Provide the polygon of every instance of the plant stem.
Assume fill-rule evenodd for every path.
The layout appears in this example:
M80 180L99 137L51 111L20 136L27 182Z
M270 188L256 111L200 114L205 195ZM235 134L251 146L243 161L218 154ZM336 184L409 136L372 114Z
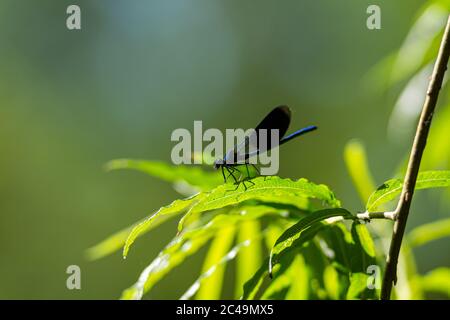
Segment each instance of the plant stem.
M438 98L439 93L443 80L450 54L450 16L449 16L437 58L431 78L422 111L417 128L411 152L401 195L395 211L396 220L393 229L393 233L388 256L387 255L386 265L381 292L381 299L386 300L390 299L392 287L397 281L397 266L399 254L415 187L422 156L425 148L433 114Z
M367 212L367 211L363 213L358 213L356 216L358 219L363 220L369 221L373 219L381 219L396 220L396 215L395 211L381 212Z

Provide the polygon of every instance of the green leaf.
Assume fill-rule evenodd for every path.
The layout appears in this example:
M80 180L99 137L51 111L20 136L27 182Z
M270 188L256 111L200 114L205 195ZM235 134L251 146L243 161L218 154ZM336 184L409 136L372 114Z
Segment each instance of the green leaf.
M344 151L344 157L347 168L348 171L363 203L365 203L375 188L375 184L369 168L366 152L363 144L358 140L350 140L346 145Z
M160 179L168 182L177 183L181 181L184 182L201 190L209 190L222 183L222 176L217 172L208 172L202 169L198 166L190 165L191 166L181 165L170 165L164 162L158 161L139 160L127 159L117 159L111 161L106 164L106 169L109 170L128 169L141 171Z
M264 279L268 274L267 264L269 261L268 257L263 263L260 268L256 271L252 278L247 281L244 285L243 290L243 295L242 299L245 300L251 300L255 298L264 280Z
M237 256L245 249L249 247L252 243L260 239L261 233L252 239L247 239L244 241L239 243L235 246L225 255L218 261L218 263L210 267L207 271L200 275L198 279L194 283L183 295L179 300L185 300L189 299L194 296L199 289L202 285L204 281L210 277L223 265L234 259Z
M391 83L394 84L409 77L428 61L424 61L427 52L433 41L444 27L448 12L448 7L441 2L442 3L435 2L430 5L426 5L410 29L408 34L397 55L395 65L393 66L391 78Z
M392 179L387 181L382 185L370 196L366 206L367 211L373 211L383 204L388 202L396 198L401 192L403 184L402 180L398 179ZM432 188L445 187L450 186L450 171L425 171L419 173L417 179L415 190Z
M264 240L265 247L270 251L273 247L276 241L283 232L285 228L282 227L278 224L273 223L268 226L267 226L265 235Z
M416 247L427 243L431 241L450 236L450 218L444 219L422 225L413 229L408 235L408 242L411 247Z
M206 273L214 266L214 272L208 277L203 279L202 285L197 292L196 298L200 300L208 299L215 300L220 299L226 263L220 263L222 259L227 253L232 245L235 233L235 227L232 226L218 231L209 249L203 264L202 273Z
M166 220L187 210L198 201L201 199L201 194L182 200L176 200L169 205L161 208L155 213L144 220L133 228L129 234L126 240L123 250L123 256L125 259L127 255L131 246L137 237L141 236Z
M369 290L366 285L358 285L358 283L352 283L352 281L359 281L359 274L365 274L368 266L377 264L375 257L375 247L372 239L365 225L361 224L358 220L353 220L351 231L342 223L336 223L321 230L317 238L325 241L326 245L321 243L322 249L330 262L340 274L339 298L375 298L376 290Z
M369 289L367 285L368 276L366 279L366 285L363 287L361 283L363 276L360 274L367 274L368 267L371 266L377 265L375 246L372 238L368 230L364 224L362 224L357 220L355 220L352 225L351 233L353 240L353 244L351 247L351 262L350 266L351 270L350 277L350 287L348 288L347 295L352 298L369 299L375 299L377 292L375 289ZM379 279L375 280L379 282ZM358 283L353 283L355 281Z
M182 263L188 257L195 253L217 234L218 231L235 225L243 221L257 219L263 216L270 215L278 215L284 211L263 205L259 206L252 206L235 209L226 214L220 214L213 217L211 221L206 224L193 229L187 230L181 233L159 253L157 257L141 274L138 281L130 288L123 293L122 299L140 299L144 293L148 292L153 286L175 267Z
M352 272L352 263L354 263L353 250L354 240L351 233L343 223L336 223L320 230L318 237L318 241L321 249L328 262L333 264L343 272L350 273Z
M339 279L339 275L337 271L332 265L328 265L325 269L323 274L324 280L325 288L329 297L334 300L339 299L340 288L339 287L340 282Z
M235 297L239 298L242 294L242 287L247 280L256 272L261 264L262 256L261 243L257 241L252 241L250 245L245 247L240 250L240 254L237 256L236 261ZM260 222L256 220L249 220L241 223L238 230L237 240L239 243L243 242L247 239L255 239L261 232Z
M431 168L446 168L450 167L450 145L448 142L448 138L450 135L450 127L448 124L450 121L450 104L447 104L445 107L439 108L438 113L433 120L433 130L429 131L428 144L431 146L439 146L428 148L422 160L421 167L426 169Z
M410 78L420 69L434 59L438 47L435 40L441 38L439 36L445 25L445 21L449 3L448 0L439 0L437 1L428 1L419 12L406 38L398 51L391 54L379 63L370 71L369 76L370 84L374 83L383 87L391 87L406 79ZM430 58L430 50L434 53Z
M362 293L366 290L367 290L367 282L369 278L369 275L365 273L361 272L356 272L358 273L352 273L350 279L350 285L347 291L346 298L347 299L349 300L354 299L359 299Z
M206 244L208 240L212 238L213 234L208 232L194 236L190 233L186 233L184 237L176 237L158 256L141 274L138 280L134 285L123 292L121 299L128 300L134 300L141 299L143 295L147 292L169 272L175 267L182 263L187 258L198 251L202 247Z
M197 214L203 212L241 203L250 200L257 200L261 201L292 205L304 209L305 204L304 199L317 199L322 201L330 207L337 207L341 204L336 198L331 190L327 186L314 184L305 179L300 179L296 181L289 179L284 179L277 177L259 177L251 180L255 184L246 190L242 184L235 190L233 185L227 184L219 186L210 192L200 201L180 220L179 227L179 231L181 231L186 220L193 214Z
M136 226L134 225L115 233L99 243L90 248L86 250L86 255L89 260L96 260L104 257L122 248L125 243L131 230Z
M184 200L177 200L167 207L163 207L157 212L133 228L126 241L123 252L124 257L126 257L132 244L133 244L136 239L146 232L154 228L154 223L160 224L161 220L165 220L172 216L183 212L189 209L188 214L194 209L193 205L202 199L206 195L202 193ZM230 215L238 213L239 217L236 221L240 220L256 219L267 214L275 214L277 215L282 214L286 211L267 206L261 205L257 205L253 206L245 206L232 210Z
M369 232L365 225L362 224L356 221L353 223L353 227L352 229L355 240L355 243L359 244L364 251L369 257L374 258L376 257L375 246L372 237Z
M354 218L348 210L341 208L334 208L332 209L326 209L314 212L308 215L303 218L297 223L288 229L279 237L271 251L270 256L269 268L269 272L271 272L273 264L277 261L276 257L282 254L284 250L289 250L292 245L296 244L295 241L301 237L304 232L310 228L315 224L319 223L323 220L333 217L341 216L345 219L352 219Z
M328 295L325 288L324 277L325 268L329 265L329 259L323 251L319 240L317 237L307 242L301 247L297 247L293 252L300 252L304 258L307 265L310 280L309 287L310 287L309 292L308 299L327 299ZM326 228L322 228L321 230L325 230L334 225L335 224L329 224L321 223L327 226Z
M419 278L419 283L421 287L424 291L431 292L436 292L445 294L450 298L450 268L441 267L431 271L425 275Z
M123 257L126 258L130 247L136 238L155 228L164 222L188 209L196 200L195 196L182 200L177 200L168 206L162 208L152 215L116 233L94 246L88 249L86 253L89 259L98 259L108 255L122 248L123 248Z
M282 268L278 270L270 284L264 292L261 299L276 299L291 300L306 299L308 298L309 284L309 270L302 255L294 253L291 257L284 258L282 262Z

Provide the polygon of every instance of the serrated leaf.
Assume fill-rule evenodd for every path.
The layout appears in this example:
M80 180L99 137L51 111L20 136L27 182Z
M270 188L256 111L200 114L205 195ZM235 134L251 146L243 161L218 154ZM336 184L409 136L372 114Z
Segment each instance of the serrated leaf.
M162 208L152 215L114 234L86 251L88 258L93 260L101 258L110 254L122 248L124 259L127 255L130 247L137 237L139 237L160 225L164 222L188 209L195 201L195 196L182 200L177 200L168 206Z
M133 228L126 239L125 244L123 250L123 256L125 259L127 255L131 246L136 239L152 229L157 225L161 224L164 221L187 210L197 202L201 199L202 195L201 194L182 200L176 200L169 205L161 208L155 213L144 220Z
M301 237L303 233L314 225L328 218L341 216L345 219L354 219L350 212L345 209L341 208L333 208L331 209L326 209L314 212L308 215L303 218L297 223L288 229L279 237L271 251L270 256L269 268L269 272L271 272L272 266L277 260L273 258L278 255L281 255L283 251L287 250L293 245L295 241Z
M448 219L443 219L419 226L413 229L408 235L408 242L411 247L416 247L427 243L431 241L450 236L450 218Z
M106 165L106 169L110 170L127 169L140 171L165 181L176 183L182 181L203 191L211 189L222 183L222 176L217 172L209 172L202 169L198 166L190 165L172 165L159 161L155 161L131 159L118 159L110 161Z
M183 228L184 222L188 219L190 215L234 205L250 200L255 200L292 205L297 207L301 205L300 209L304 209L304 199L317 199L322 201L330 207L337 207L341 204L336 198L332 191L325 185L317 185L305 179L300 179L296 181L289 179L284 179L277 177L259 177L251 180L254 184L246 190L242 184L235 190L233 185L227 184L219 186L210 192L200 201L180 220L179 227L180 232Z
M380 206L396 198L401 192L403 184L402 180L398 179L392 179L387 181L382 185L370 196L366 206L367 211L374 211ZM419 173L417 179L415 188L416 190L423 189L443 187L447 187L450 186L450 171L425 171Z

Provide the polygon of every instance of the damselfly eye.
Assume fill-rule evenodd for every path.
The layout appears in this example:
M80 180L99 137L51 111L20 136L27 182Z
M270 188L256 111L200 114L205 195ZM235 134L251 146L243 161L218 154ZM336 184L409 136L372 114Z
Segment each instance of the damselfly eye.
M219 169L221 165L221 160L219 159L220 160L216 160L213 165L214 169Z

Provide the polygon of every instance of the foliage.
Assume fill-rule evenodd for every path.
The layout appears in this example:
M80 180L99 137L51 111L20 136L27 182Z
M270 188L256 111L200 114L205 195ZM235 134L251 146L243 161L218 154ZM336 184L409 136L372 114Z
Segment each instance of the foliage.
M123 254L125 258L136 239L173 217L180 216L177 233L173 239L141 274L138 281L123 293L122 299L140 299L170 272L204 247L210 244L200 276L181 298L220 299L227 264L234 259L245 255L246 259L236 264L238 279L236 283L236 297L254 298L294 299L323 298L336 299L377 298L377 290L367 290L367 282L371 280L366 267L378 263L374 242L366 227L357 220L348 210L341 208L341 203L327 186L313 183L305 179L293 180L276 177L259 177L252 179L253 185L246 190L242 184L236 187L233 183L213 184L221 174L198 167L180 166L175 177L171 166L149 161L122 160L110 162L109 168L139 170L169 182L179 181L195 189L203 190L192 196L175 201L161 208L147 218L109 238L89 251L91 258L99 258L123 246ZM394 198L401 186L401 180L389 180L369 197L367 207L372 208ZM421 172L417 188L428 188L448 186L450 182L448 171ZM356 170L368 170L368 166L357 162L366 159L361 153L352 167ZM424 232L419 230L412 234L416 243L424 243L420 236ZM446 229L435 231L435 237L449 234ZM205 182L211 183L211 189L207 190ZM267 250L262 250L264 242L268 243ZM344 219L350 220L351 224L344 223ZM264 253L267 258L261 263Z
M329 187L303 179L293 180L274 176L253 178L251 187L229 183L222 184L222 175L203 166L175 166L155 161L120 159L107 164L108 170L127 169L138 170L173 184L175 190L185 197L159 209L139 222L113 235L88 251L89 257L96 260L123 247L123 257L127 256L133 244L139 237L172 218L179 217L178 229L174 230L175 236L142 272L135 284L123 292L122 299L140 299L168 274L205 246L209 248L199 276L180 298L221 299L226 267L235 259L235 298L252 299L375 299L379 297L379 288L370 285L380 281L369 272L371 266L382 266L386 248L378 240L390 236L390 230L378 227L374 221L369 228L356 218L356 214L345 208ZM420 11L403 45L373 69L369 78L375 86L388 74L389 81L383 84L384 89L403 87L391 117L389 129L397 139L403 135L408 136L401 128L412 128L420 110L405 112L405 97L425 92L418 80L433 61L444 23L440 23L447 15L448 1L430 1ZM430 291L449 296L450 272L448 268L437 268L424 275L417 274L413 249L427 243L450 235L450 220L444 219L417 227L407 234L400 258L399 273L402 278L395 292L397 298L422 298ZM353 140L345 146L344 157L348 171L358 193L368 212L383 210L401 193L404 161L394 170L392 177L377 188L367 160L366 149L361 141ZM442 188L447 200L450 183L450 148L447 140L449 135L450 103L447 96L446 107L439 110L422 166L423 170L418 177L416 189Z

